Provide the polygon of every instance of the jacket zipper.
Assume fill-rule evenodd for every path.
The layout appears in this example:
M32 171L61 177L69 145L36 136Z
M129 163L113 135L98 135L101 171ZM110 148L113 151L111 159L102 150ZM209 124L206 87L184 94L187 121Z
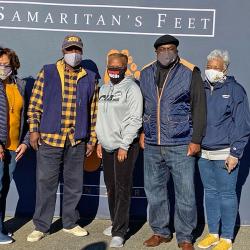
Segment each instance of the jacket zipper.
M157 143L159 146L161 143L161 137L160 133L161 129L160 122L160 104L163 91L168 79L169 75L171 71L175 66L178 63L176 62L170 69L165 79L160 95L159 96L159 91L157 86L157 95L158 99L157 106L157 126L158 134L157 132L158 136Z

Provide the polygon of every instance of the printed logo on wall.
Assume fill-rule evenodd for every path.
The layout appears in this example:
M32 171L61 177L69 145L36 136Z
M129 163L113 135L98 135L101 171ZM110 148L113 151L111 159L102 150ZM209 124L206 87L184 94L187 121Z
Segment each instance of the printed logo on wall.
M130 6L87 4L76 4L35 2L13 1L0 1L0 29L34 30L46 31L81 32L115 34L153 35L160 35L165 34L167 29L169 34L179 36L214 37L215 33L215 17L216 9L176 8L144 7L140 6Z

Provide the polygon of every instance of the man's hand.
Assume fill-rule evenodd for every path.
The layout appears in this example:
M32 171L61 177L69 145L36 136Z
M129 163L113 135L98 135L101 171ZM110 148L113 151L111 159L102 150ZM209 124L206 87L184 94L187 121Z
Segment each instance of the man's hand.
M229 174L230 173L231 173L232 170L237 166L238 162L238 158L234 157L230 155L229 155L225 161L225 164Z
M95 146L91 144L88 144L87 142L87 146L86 155L88 157L93 153L94 149Z
M102 148L101 144L98 144L97 146L96 153L97 151L97 156L102 159Z
M27 146L26 144L20 144L16 150L15 152L17 153L15 160L17 161L20 160L26 151L28 147Z
M145 148L145 141L144 143L145 138L145 134L143 133L141 133L139 139L139 144L142 150L143 149Z
M196 144L191 142L188 146L188 149L187 156L194 156L199 153L201 149L200 144Z
M125 150L121 148L119 148L117 157L119 162L122 162L126 160L127 158L127 150Z
M37 151L40 145L41 145L40 138L40 133L38 132L31 132L30 135L30 143L33 149Z
M0 161L3 161L5 153L4 152L4 148L1 144L0 147Z

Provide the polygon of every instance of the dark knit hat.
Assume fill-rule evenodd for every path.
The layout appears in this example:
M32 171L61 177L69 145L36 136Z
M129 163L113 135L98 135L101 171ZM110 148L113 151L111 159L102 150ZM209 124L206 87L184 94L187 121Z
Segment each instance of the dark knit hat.
M174 37L175 36L168 35L164 35L160 37L155 41L154 46L156 50L159 46L167 44L172 44L176 45L177 48L179 44L179 40Z

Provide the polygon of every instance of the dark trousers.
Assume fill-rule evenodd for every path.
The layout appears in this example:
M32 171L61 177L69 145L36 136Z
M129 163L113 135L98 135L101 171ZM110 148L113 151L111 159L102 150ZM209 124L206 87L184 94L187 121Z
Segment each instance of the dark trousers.
M76 146L72 147L69 140L67 138L64 148L55 147L48 145L43 142L37 153L36 186L36 204L35 213L33 217L33 220L36 230L43 232L48 232L53 218L55 208L56 196L59 180L60 169L63 165L63 175L64 183L63 192L62 215L63 228L70 229L76 226L76 223L79 218L79 214L76 208L82 195L83 181L83 167L85 152L85 142L82 142Z
M118 150L112 152L108 152L103 149L103 158L104 180L107 188L108 196L108 200L111 219L113 228L112 229L112 236L119 236L124 238L128 228L129 220L129 212L131 196L131 191L133 180L133 171L136 160L138 155L139 149L139 145L136 141L136 143L132 144L128 151L128 155L127 159L123 162L119 162L117 158Z

